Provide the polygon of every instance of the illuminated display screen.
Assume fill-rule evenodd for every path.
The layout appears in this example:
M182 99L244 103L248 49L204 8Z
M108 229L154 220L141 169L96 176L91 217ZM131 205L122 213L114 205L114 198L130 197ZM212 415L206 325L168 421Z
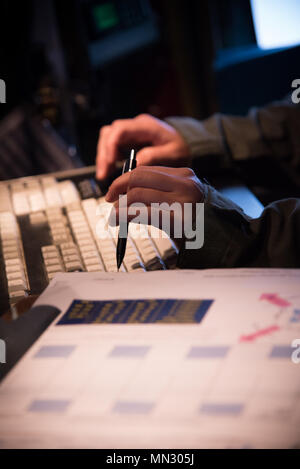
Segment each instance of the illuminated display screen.
M103 3L105 4L98 5L93 8L93 16L96 26L99 31L104 31L113 28L119 24L119 19L114 3Z
M284 47L296 45L300 43L300 29L299 25L300 11L300 0L251 0L251 4L254 24L258 46L263 49Z

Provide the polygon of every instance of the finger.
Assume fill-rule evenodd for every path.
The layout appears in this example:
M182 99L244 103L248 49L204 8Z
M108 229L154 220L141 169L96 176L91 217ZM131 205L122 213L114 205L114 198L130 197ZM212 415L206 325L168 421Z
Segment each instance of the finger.
M163 166L163 160L165 160L167 156L167 154L169 150L169 145L165 144L164 145L149 147L144 148L138 152L136 158L137 162L137 166L143 166L154 165L160 162Z
M149 166L154 165L158 163L163 166L163 165L167 165L171 164L172 166L176 166L177 162L182 164L182 155L179 155L177 145L174 144L174 142L170 142L163 145L148 147L144 148L137 153L137 166L142 165Z
M106 197L107 202L112 202L116 200L120 194L124 194L133 187L150 188L162 191L163 192L172 192L176 186L178 175L167 170L163 171L160 167L156 167L150 171L144 167L140 167L131 172L126 173L115 180L110 187Z
M153 129L145 119L124 119L115 121L111 126L111 130L107 136L106 143L106 159L111 163L117 160L120 156L119 147L123 145L136 144L142 144L148 142L153 142L155 137L155 133Z
M127 196L121 196L114 204L115 209L121 209L128 210L132 205L137 204L141 204L145 206L149 206L153 203L157 203L159 204L166 203L170 205L174 203L174 195L171 193L160 191L155 189L135 187L130 189L126 195Z
M96 164L97 168L96 178L103 179L109 175L115 167L116 161L123 158L123 155L120 151L120 146L129 144L131 140L130 131L133 132L132 119L116 120L110 126L102 126L97 146ZM136 135L135 140L138 141L140 137Z
M164 202L171 204L174 202L174 195L170 192L164 192L164 191L151 188L138 187L134 187L128 190L127 197L127 205L129 208L132 204L139 203L146 204L144 205L149 206L153 203L158 203L160 204Z
M133 221L136 217L140 217L138 223L141 223L141 219L143 221L143 225L147 225L150 224L151 216L151 208L145 205L142 207L136 207L134 213L128 213L127 208L117 206L113 206L108 220L108 224L113 227L118 225L121 223L125 223ZM159 220L157 224L159 226Z
M185 177L194 177L195 175L194 171L191 168L187 167L182 167L160 166L156 166L152 165L154 166L140 166L137 168L138 170L149 171L149 172L154 171L167 175L171 175L176 176L180 178Z
M128 189L129 181L132 180L131 186L139 184L138 180L133 178L138 175L141 177L141 187L143 179L145 187L152 187L160 190L171 191L181 182L188 177L195 177L194 172L189 168L176 168L157 166L140 166L132 172L123 175L118 178L112 183L106 196L106 200L112 202L118 197L118 195L126 193ZM158 175L161 175L166 179L162 180ZM156 179L158 184L156 186Z
M107 142L107 137L110 131L110 126L104 126L101 130L97 146L96 167L96 177L99 179L103 179L107 177L113 170L115 166L114 163L110 162L107 158L106 146Z
M107 178L113 171L115 168L115 164L113 163L111 163L104 159L102 159L100 163L100 167L97 167L96 178L100 180Z
M180 208L178 213L177 209L168 212L169 213L166 219L166 212L159 208L153 208L153 206L141 205L131 207L134 209L128 212L127 208L115 206L112 209L108 222L109 225L114 227L120 224L126 224L129 222L137 223L139 229L133 232L131 227L130 233L132 237L135 232L138 236L144 232L144 225L151 225L163 230L167 233L168 236L172 236L177 233L181 233L180 224L182 227L182 214ZM177 223L177 227L174 231L174 223Z

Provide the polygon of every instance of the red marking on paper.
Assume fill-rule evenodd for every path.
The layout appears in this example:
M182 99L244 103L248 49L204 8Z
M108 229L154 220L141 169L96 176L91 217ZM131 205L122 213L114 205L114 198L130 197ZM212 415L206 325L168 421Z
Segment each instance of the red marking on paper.
M286 307L291 305L291 303L284 299L278 296L278 294L272 293L265 293L260 296L260 300L265 300L271 303L272 304L282 307Z
M280 329L279 326L275 325L273 325L269 327L264 329L259 330L249 335L244 335L240 337L240 342L248 342L253 341L262 336L267 335L276 331Z

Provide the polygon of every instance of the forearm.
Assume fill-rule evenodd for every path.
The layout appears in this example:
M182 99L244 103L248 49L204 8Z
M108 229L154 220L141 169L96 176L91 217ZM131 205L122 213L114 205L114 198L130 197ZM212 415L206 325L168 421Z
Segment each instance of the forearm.
M289 199L273 203L267 207L258 219L253 219L249 217L236 205L209 186L206 186L206 195L204 205L204 246L200 249L185 249L183 242L178 259L178 268L219 268L242 267L300 267L300 199Z
M171 117L167 120L182 136L188 144L192 157L196 158L208 155L218 155L220 165L228 165L233 160L241 160L263 156L271 156L286 159L291 159L296 165L300 160L299 140L300 126L300 107L293 104L288 100L275 102L263 108L250 110L245 117L216 114L203 121L190 118Z

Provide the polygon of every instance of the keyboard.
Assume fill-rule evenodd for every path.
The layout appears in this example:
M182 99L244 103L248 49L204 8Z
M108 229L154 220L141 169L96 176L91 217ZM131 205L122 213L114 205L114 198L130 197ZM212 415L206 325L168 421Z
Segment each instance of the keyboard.
M0 314L4 313L10 306L26 296L40 294L58 272L116 272L116 246L119 227L112 227L107 224L107 216L111 209L111 204L106 203L104 196L94 178L94 167L85 168L0 182L0 252L2 269L0 275ZM145 272L152 270L175 268L178 251L176 246L168 236L156 228L145 225L139 225L138 229L130 223L126 253L120 271L129 273L134 271Z

